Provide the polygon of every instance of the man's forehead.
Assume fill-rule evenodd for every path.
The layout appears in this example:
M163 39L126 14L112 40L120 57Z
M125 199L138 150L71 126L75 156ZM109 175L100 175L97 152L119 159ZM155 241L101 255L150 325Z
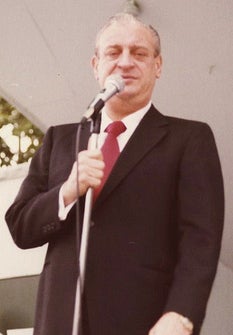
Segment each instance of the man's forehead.
M102 38L107 35L111 35L113 36L117 35L126 34L126 36L130 36L129 31L132 33L130 34L134 33L135 35L139 35L144 34L150 36L150 32L149 31L146 27L141 24L137 22L130 22L126 23L114 22L104 29L99 37L100 38Z
M148 49L152 48L152 46L141 42L141 44L139 40L137 44L137 42L127 43L107 43L104 45L102 47L103 50L114 49L121 49L125 48L134 49L144 49L148 50Z
M128 45L140 47L145 47L149 48L150 46L154 47L154 40L149 31L144 27L138 24L133 26L134 27L129 27L129 25L112 24L103 31L99 38L99 47L104 47L104 48L112 46L119 46Z

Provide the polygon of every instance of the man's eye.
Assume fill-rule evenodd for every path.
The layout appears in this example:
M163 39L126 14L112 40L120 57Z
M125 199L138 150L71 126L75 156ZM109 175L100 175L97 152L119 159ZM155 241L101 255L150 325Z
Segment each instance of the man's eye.
M112 50L114 51L110 51L106 53L107 58L108 57L113 57L111 58L116 57L119 55L119 52L117 51Z
M144 52L137 52L136 51L135 56L140 58L144 58L148 55Z

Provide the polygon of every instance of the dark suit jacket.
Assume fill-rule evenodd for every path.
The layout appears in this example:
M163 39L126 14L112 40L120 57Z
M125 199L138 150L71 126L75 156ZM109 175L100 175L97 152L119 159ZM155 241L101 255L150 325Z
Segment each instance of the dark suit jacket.
M163 116L152 106L139 125L121 154L93 209L89 243L85 287L84 323L89 325L91 335L145 335L163 313L167 311L175 311L190 318L194 323L197 335L205 314L206 305L215 274L220 248L223 220L223 187L221 169L213 136L209 127L204 123ZM48 242L48 250L39 286L35 330L35 335L71 335L77 268L75 221L75 205L65 221L60 221L58 217L58 194L61 185L68 176L75 158L75 142L77 125L65 125L50 128L44 139L44 144L32 161L29 173L22 186L14 203L8 211L6 217L9 228L17 245L22 248L36 247ZM89 133L87 125L83 131L81 148L85 148ZM81 215L84 201L80 199Z

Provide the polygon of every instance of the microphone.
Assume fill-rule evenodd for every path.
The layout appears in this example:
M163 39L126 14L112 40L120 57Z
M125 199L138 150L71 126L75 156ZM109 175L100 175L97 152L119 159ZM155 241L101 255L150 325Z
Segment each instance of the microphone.
M116 75L111 75L106 78L104 85L104 87L91 102L82 118L81 123L87 122L86 121L91 118L95 119L97 115L104 106L106 101L108 101L111 97L120 92L124 89L125 84L123 79L122 78L119 74L114 74Z

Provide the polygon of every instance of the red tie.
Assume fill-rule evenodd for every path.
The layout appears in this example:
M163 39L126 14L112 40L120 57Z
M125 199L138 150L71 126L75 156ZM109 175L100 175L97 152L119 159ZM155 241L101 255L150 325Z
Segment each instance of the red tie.
M95 190L94 195L94 200L96 199L103 187L116 161L120 153L118 144L117 137L127 129L122 121L115 121L110 124L105 130L108 134L104 143L101 149L102 153L103 153L103 157L105 164L104 175L100 186Z

